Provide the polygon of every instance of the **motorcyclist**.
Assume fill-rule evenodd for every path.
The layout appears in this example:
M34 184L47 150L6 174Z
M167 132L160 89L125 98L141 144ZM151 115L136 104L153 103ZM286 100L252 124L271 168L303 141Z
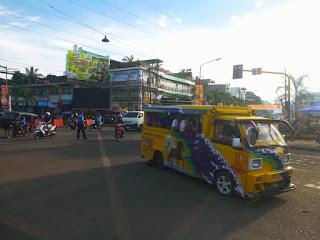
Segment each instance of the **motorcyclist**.
M25 116L22 116L20 122L20 126L23 132L23 134L26 134L27 130L27 121Z
M41 130L44 136L45 134L46 136L46 132L47 133L49 129L49 125L52 124L52 120L50 112L46 112L43 118L44 123L45 123L43 128Z
M97 127L101 126L102 124L102 117L98 112L95 118L95 122Z
M50 112L46 112L44 117L43 120L46 124L50 124L52 121L51 115Z
M123 136L124 134L124 122L121 116L119 115L115 120L116 125L115 126L115 138L117 134L117 131L122 131Z

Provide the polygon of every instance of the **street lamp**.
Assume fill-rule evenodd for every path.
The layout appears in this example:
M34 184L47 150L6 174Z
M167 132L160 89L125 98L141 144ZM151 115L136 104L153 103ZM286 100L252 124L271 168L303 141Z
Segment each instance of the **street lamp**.
M102 42L110 42L108 38L107 40L106 34L102 40Z
M202 66L209 63L216 61L218 61L222 59L221 57L214 59L207 62L203 63L200 65L199 80L201 80L201 74Z

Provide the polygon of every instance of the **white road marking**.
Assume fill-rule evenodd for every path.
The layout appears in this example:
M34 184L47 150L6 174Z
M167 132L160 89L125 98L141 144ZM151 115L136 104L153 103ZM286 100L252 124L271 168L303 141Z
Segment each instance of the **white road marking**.
M102 163L106 170L105 177L106 177L108 196L110 203L114 226L116 231L117 237L116 239L132 239L132 235L127 216L126 216L124 208L118 191L116 185L112 170L111 162L107 155L100 133L98 131L97 135L99 142L99 147Z
M319 156L311 155L306 155L302 154L304 155L298 154L290 154L294 156L299 156L303 157L312 158L320 159L320 157Z
M304 186L313 188L317 186L318 185L312 184L305 184Z

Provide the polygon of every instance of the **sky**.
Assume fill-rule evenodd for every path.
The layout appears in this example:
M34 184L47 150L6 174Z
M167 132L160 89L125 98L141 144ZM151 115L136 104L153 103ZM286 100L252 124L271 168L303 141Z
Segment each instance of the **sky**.
M243 87L254 92L265 100L273 102L278 96L276 89L284 84L283 76L270 74L252 75L247 71L240 80L232 80L232 65L243 64L245 70L250 70L256 67L261 67L263 71L286 72L296 77L309 74L304 83L310 92L320 92L320 77L317 58L320 54L320 29L317 25L320 21L320 0L202 0L194 1L172 0L32 0L0 0L0 65L6 65L11 68L23 70L25 66L36 66L40 73L61 75L65 69L66 52L75 44L89 51L104 55L109 55L112 59L119 60L131 54L137 59L159 58L164 61L164 67L174 73L183 69L192 69L194 76L198 76L201 64L217 58L223 59L203 65L201 78L209 78L220 84L229 84L233 87ZM100 42L104 35L109 39L109 43Z

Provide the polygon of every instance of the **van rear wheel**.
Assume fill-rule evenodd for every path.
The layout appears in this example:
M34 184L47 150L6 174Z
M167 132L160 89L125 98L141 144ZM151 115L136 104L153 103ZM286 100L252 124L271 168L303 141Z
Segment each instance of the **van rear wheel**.
M161 153L161 152L158 151L154 153L153 161L155 166L160 167L162 168L163 166L163 157Z

